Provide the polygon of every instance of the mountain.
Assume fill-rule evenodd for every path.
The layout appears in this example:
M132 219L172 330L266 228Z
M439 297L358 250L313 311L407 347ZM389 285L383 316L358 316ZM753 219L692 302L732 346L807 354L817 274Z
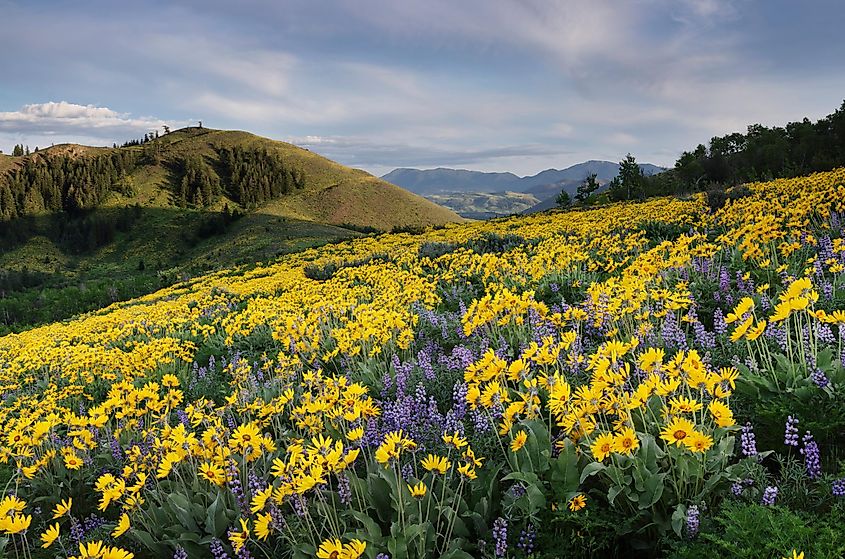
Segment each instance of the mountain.
M145 293L201 273L230 266L248 265L307 248L376 231L403 230L463 221L456 213L365 172L349 168L296 146L237 131L185 128L142 143L113 148L60 144L23 157L0 155L0 333L65 318Z
M563 188L572 194L589 173L595 173L600 184L606 184L618 174L619 164L607 161L591 160L562 169L548 169L531 176L520 177L512 173L491 173L443 168L424 170L404 168L396 169L384 175L382 179L428 198L467 217L474 216L480 212L503 215L525 211L524 199L518 200L511 196L512 205L502 204L502 197L507 192L522 192L534 196L540 204L555 197ZM639 165L646 176L662 172L664 168L645 163ZM495 206L500 213L477 209L483 206ZM482 197L494 194L495 199L485 202Z
M421 195L434 194L440 192L491 192L508 190L519 184L520 178L512 173L490 173L475 171L441 168L422 170L406 168L398 168L380 178L386 181Z

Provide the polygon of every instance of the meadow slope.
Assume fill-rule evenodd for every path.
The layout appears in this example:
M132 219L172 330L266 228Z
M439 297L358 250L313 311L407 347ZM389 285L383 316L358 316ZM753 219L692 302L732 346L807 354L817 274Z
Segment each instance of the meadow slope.
M557 557L563 544L570 555L704 557L740 544L719 534L742 527L743 516L766 520L747 557L805 550L813 557L842 555L842 540L832 531L842 517L841 455L845 377L842 352L845 317L845 247L840 216L845 209L845 169L805 177L753 184L716 212L706 206L703 194L427 229L426 233L366 237L292 254L252 269L219 271L71 320L0 338L0 454L8 496L0 503L5 552L53 557L61 549L80 557L245 556L292 557ZM783 445L788 415L810 434Z

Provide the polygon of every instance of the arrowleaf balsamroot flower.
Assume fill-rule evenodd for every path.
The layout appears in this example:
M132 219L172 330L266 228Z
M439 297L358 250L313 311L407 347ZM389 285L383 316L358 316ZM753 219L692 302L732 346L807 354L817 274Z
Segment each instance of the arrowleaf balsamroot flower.
M586 507L586 496L583 494L576 494L568 503L568 507L571 512L576 512Z
M57 504L53 510L53 520L64 516L69 513L72 505L72 498L68 498L67 500L63 500L58 504Z
M130 527L130 519L126 512L122 513L116 526L112 532L112 537L116 538L124 534Z
M678 417L672 419L666 427L660 433L661 438L669 444L681 446L686 438L692 434L695 429L694 424L687 419Z
M55 542L55 540L59 538L60 534L60 527L58 522L49 527L41 534L40 538L42 542L42 547L47 548Z
M524 446L527 440L528 436L526 432L521 429L514 438L512 442L510 447L512 452L516 453L518 451Z
M618 453L627 455L630 454L639 447L639 440L634 430L629 427L625 427L615 435L613 443L613 451Z
M615 444L615 436L611 433L603 433L598 436L590 447L593 455L597 461L602 462L613 452Z
M421 464L424 469L431 472L435 472L441 474L445 474L451 467L452 463L448 458L430 454L428 454L426 458L422 460Z
M411 486L413 485L408 484L408 488L412 496L416 498L421 498L425 496L427 492L427 488L425 484L421 481L415 485Z

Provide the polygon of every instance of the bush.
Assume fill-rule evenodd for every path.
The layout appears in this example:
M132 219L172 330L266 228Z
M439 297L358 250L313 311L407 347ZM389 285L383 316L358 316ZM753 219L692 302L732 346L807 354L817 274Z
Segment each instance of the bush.
M443 242L425 242L420 245L418 252L418 259L428 258L432 260L436 259L446 254L453 252L459 245Z
M530 241L518 235L510 234L485 233L481 236L469 241L465 244L466 248L478 254L497 253L502 253L524 245L531 246L538 244L536 240Z
M845 540L842 536L842 523L845 517L841 509L835 509L827 516L811 516L799 514L780 507L768 507L756 504L743 504L729 503L723 507L710 522L702 521L702 532L695 541L685 543L675 542L668 556L674 559L689 559L725 557L754 559L764 557L788 557L793 549L804 552L806 557L816 559L845 557Z
M304 272L305 276L316 281L326 281L332 278L339 271L345 268L353 268L363 266L375 262L393 262L392 258L385 254L375 254L362 258L349 261L333 261L321 264L310 264L304 267Z
M724 185L711 184L706 193L706 200L708 206L713 213L724 207L727 202L736 200L747 197L754 193L744 185L737 186L729 190L726 189Z

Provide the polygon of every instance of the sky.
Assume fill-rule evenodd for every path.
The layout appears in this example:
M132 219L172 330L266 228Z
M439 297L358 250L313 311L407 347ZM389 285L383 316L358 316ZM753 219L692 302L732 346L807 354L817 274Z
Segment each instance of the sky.
M300 145L342 163L380 175L396 167L448 167L532 174L547 168L561 168L590 159L620 160L628 151L641 161L670 167L681 152L718 135L743 130L750 124L780 125L806 117L817 119L831 113L845 101L845 3L840 0L232 0L117 2L0 0L0 148L7 154L17 142L33 147L65 142L108 145L139 137L166 124L175 129L202 120L206 127L243 130Z

